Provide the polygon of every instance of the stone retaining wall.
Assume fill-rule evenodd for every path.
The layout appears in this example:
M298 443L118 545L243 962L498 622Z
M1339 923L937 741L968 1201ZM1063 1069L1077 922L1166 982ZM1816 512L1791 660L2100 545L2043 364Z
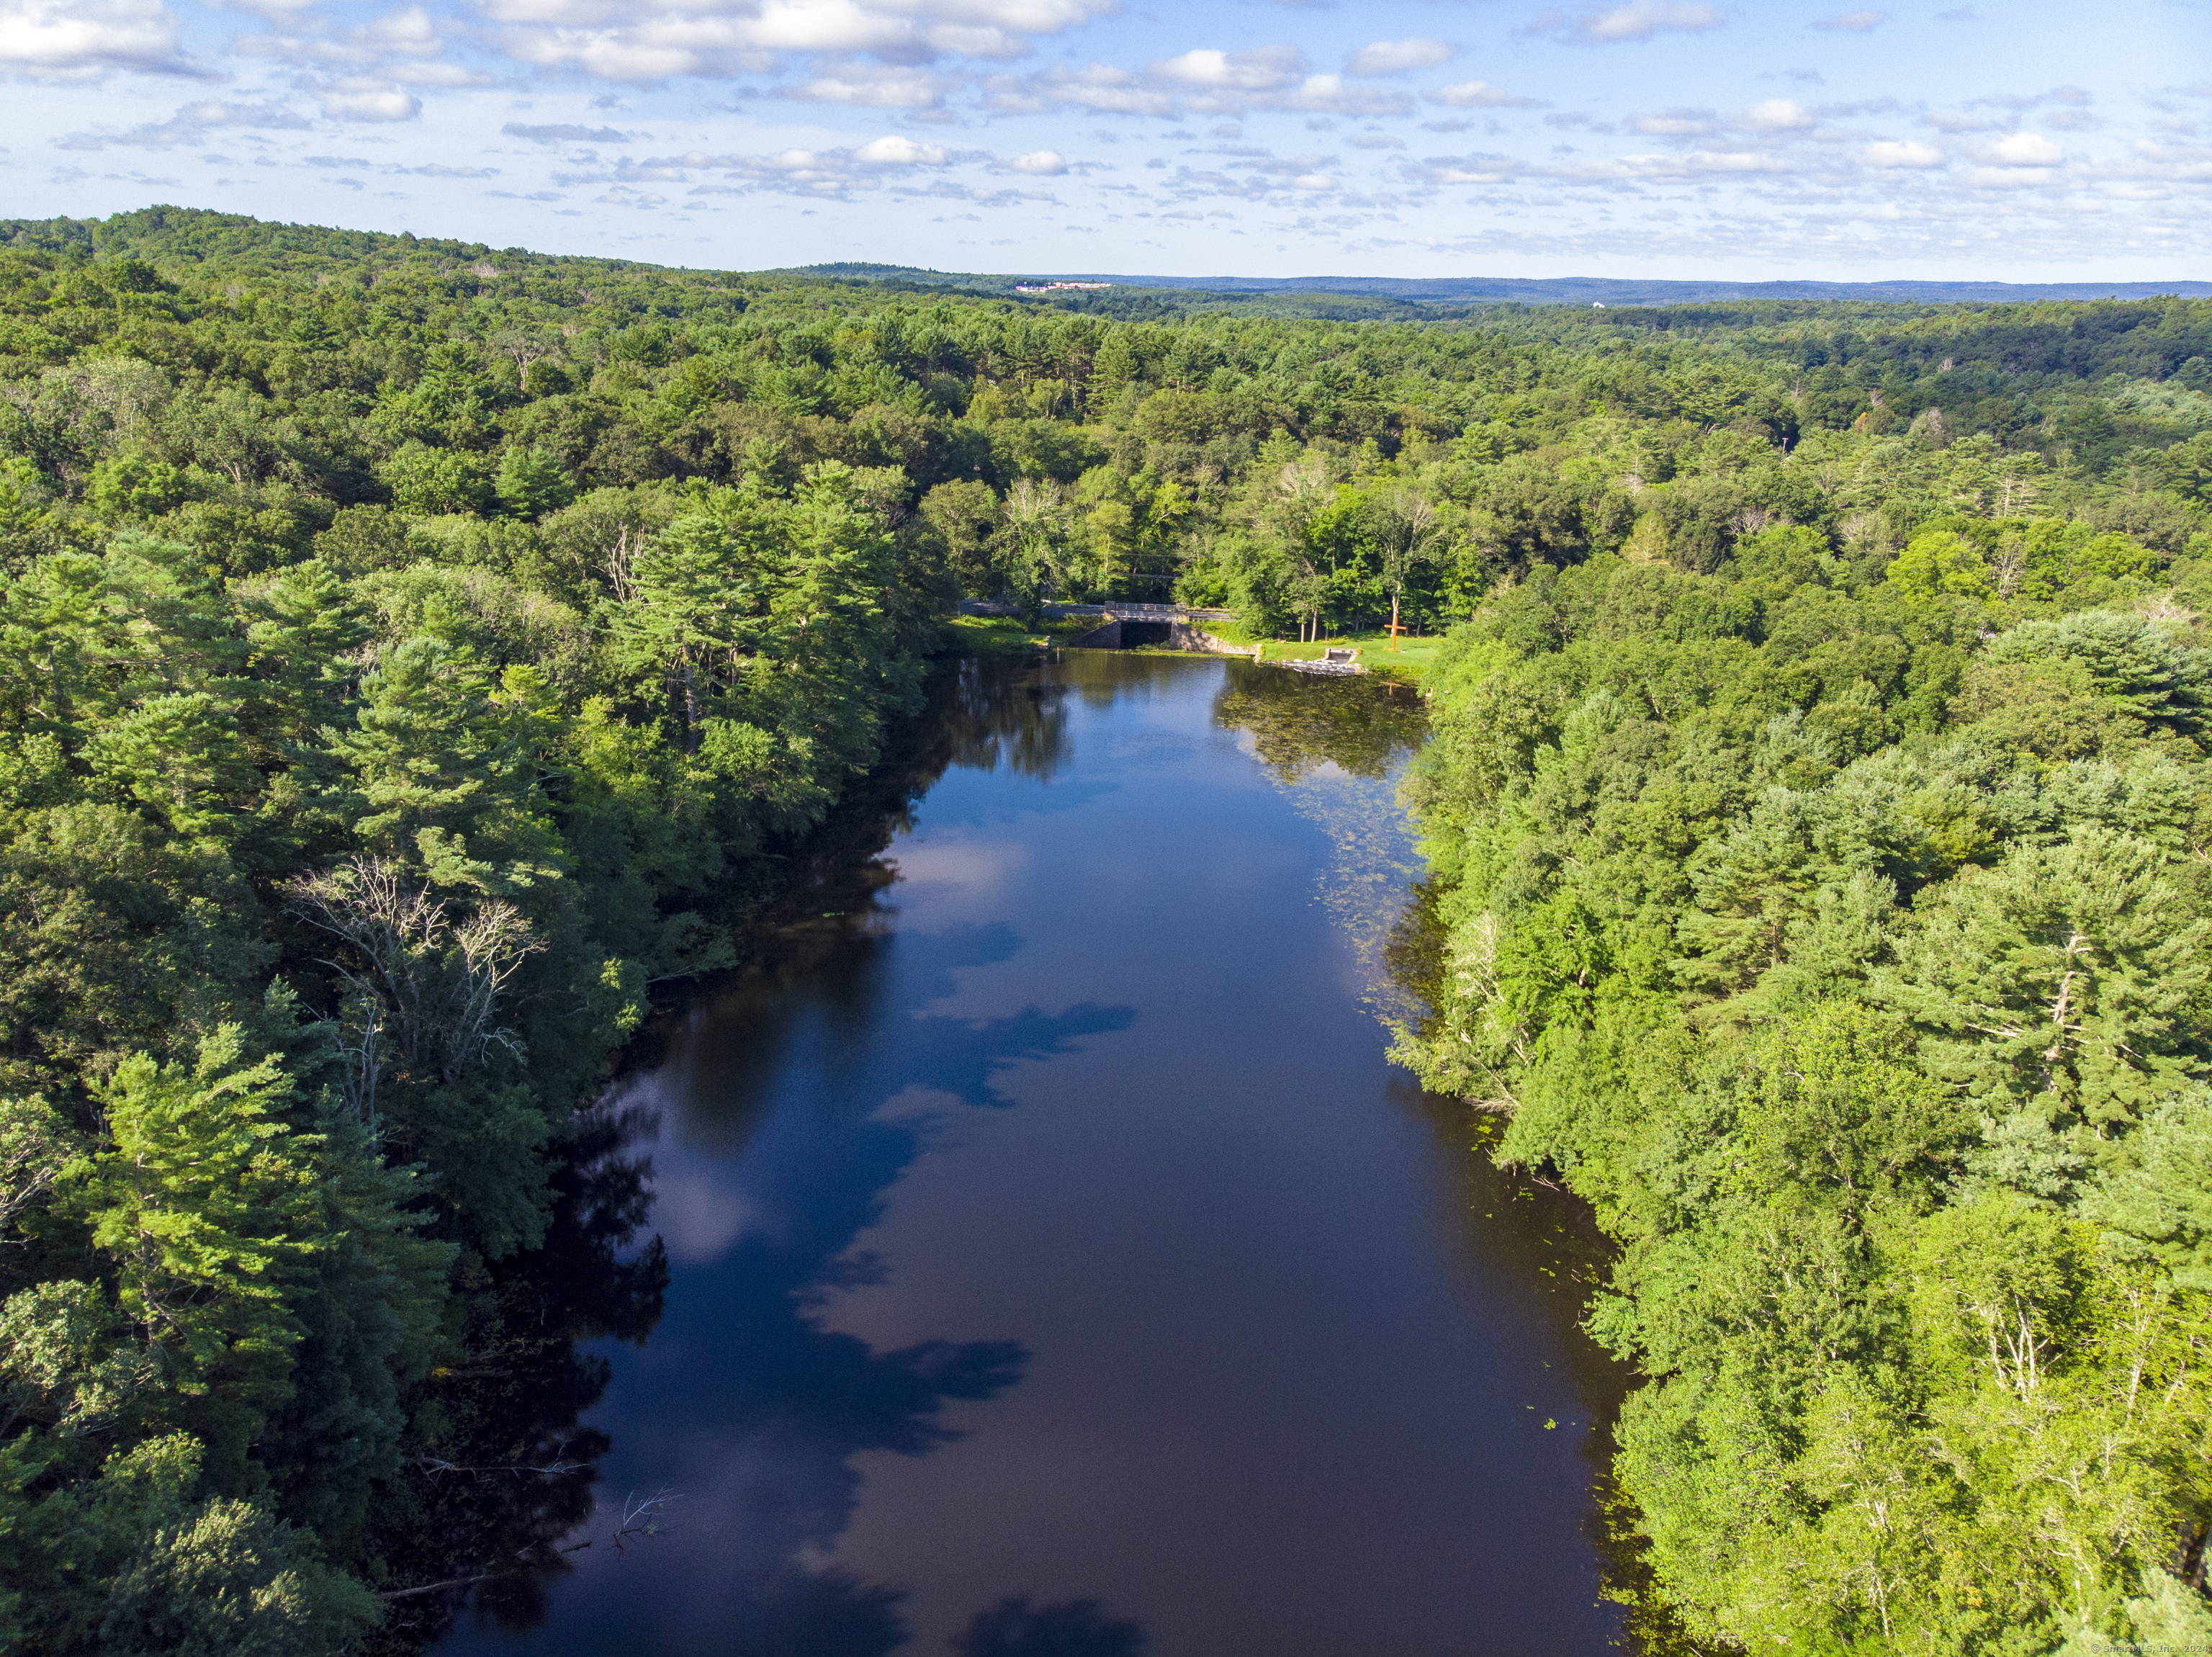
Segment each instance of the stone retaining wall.
M1252 654L1251 648L1235 644L1217 636L1185 624L1178 623L1171 626L1170 641L1172 648L1194 652L1223 655L1248 655Z
M1167 637L1161 647L1195 653L1250 656L1252 648L1234 644L1219 637L1182 623L1167 624ZM1095 629L1069 642L1069 648L1113 649L1125 648L1124 621L1117 620Z

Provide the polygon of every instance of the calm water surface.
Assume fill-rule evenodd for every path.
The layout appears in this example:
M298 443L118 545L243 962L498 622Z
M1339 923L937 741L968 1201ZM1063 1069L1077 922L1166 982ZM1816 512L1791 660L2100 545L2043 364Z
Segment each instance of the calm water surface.
M464 1618L444 1651L767 1657L1532 1657L1609 1650L1620 1620L1599 1599L1593 1486L1620 1379L1575 1328L1574 1214L1554 1196L1499 1176L1474 1152L1465 1109L1423 1094L1384 1061L1382 950L1413 862L1390 800L1417 720L1368 683L1314 681L1247 663L1087 654L1040 664L968 662L925 733L945 765L881 859L873 898L800 930L784 962L693 1009L658 1068L621 1091L673 1268L664 1317L646 1344L607 1347L613 1380L588 1422L611 1436L595 1513L533 1628ZM615 1544L624 1506L666 1493L664 1530Z

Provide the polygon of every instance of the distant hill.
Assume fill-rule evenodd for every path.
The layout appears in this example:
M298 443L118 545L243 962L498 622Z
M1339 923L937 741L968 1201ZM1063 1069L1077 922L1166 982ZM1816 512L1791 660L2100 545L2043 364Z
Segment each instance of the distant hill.
M2051 300L2142 299L2165 295L2212 297L2212 280L2029 283L1900 280L1857 283L1809 281L1740 282L1636 280L1585 277L1552 278L1471 277L1402 278L1361 277L1179 277L1095 272L1012 275L961 273L878 264L837 263L805 266L794 273L835 279L895 282L1000 293L1049 282L1107 282L1120 287L1244 295L1334 294L1382 299L1409 305L1455 307L1504 302L1543 305L1662 305L1771 300L1992 303Z

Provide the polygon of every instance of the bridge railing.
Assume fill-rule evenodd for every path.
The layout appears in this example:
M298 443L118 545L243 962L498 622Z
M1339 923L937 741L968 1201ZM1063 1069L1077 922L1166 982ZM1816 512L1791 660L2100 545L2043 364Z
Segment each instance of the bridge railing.
M1228 610L1135 602L1111 602L1103 604L1073 604L1048 603L1038 607L1042 615L1058 618L1095 617L1142 621L1190 622L1233 620L1233 613ZM958 606L963 613L980 615L1002 615L1017 613L1017 606L968 599Z

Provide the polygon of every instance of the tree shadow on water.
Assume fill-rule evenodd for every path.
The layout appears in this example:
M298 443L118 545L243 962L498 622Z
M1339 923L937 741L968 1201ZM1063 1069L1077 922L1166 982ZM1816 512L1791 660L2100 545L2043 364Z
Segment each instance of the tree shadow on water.
M539 1249L472 1265L460 1273L451 1309L466 1358L422 1378L408 1401L417 1438L401 1476L381 1492L368 1532L376 1578L399 1591L364 1650L372 1657L416 1652L443 1636L465 1599L501 1626L526 1629L544 1619L546 1581L567 1570L562 1539L591 1514L595 1464L609 1447L607 1435L580 1419L602 1397L611 1375L607 1360L582 1343L645 1340L662 1314L669 1263L658 1239L634 1246L650 1206L649 1164L626 1153L621 1124L604 1117L583 1124L551 1185L552 1220Z
M556 1233L501 1292L503 1326L532 1331L533 1365L503 1350L470 1402L484 1466L561 1468L559 1473L444 1477L439 1489L507 1512L464 1514L478 1533L445 1555L486 1561L489 1575L404 1604L409 1634L386 1647L420 1648L462 1613L480 1636L538 1657L596 1653L615 1642L669 1657L884 1657L908 1643L902 1587L866 1579L832 1561L862 1497L864 1453L921 1457L959 1437L946 1406L990 1399L1018 1382L1029 1355L1018 1342L927 1340L888 1349L825 1325L835 1292L883 1280L886 1267L858 1246L945 1112L885 1113L884 1102L907 1096L1002 1108L1006 1070L1070 1053L1077 1041L1128 1027L1133 1009L1087 1005L974 1021L934 1012L969 968L1012 959L1022 940L1003 924L898 936L883 926L881 851L918 796L950 763L1048 777L1066 752L1062 694L1031 666L983 662L946 676L904 771L888 769L811 846L755 966L665 1025L657 1064L601 1102L610 1140L571 1167L577 1239ZM1144 1636L1085 1602L1037 1607L1011 1600L977 1617L960 1649L980 1657L1134 1657ZM617 1533L626 1500L681 1491L650 1539ZM427 1550L403 1580L446 1578ZM611 1368L608 1339L646 1349Z
M1068 1054L1081 1040L1129 1027L1133 1008L1085 1005L975 1020L925 1010L955 988L961 968L1013 955L1019 940L994 928L870 943L738 993L675 1044L650 1097L672 1130L656 1147L660 1202L698 1204L676 1251L676 1287L643 1362L609 1393L596 1422L623 1449L607 1497L666 1486L685 1492L669 1531L611 1568L600 1556L558 1615L532 1630L532 1654L596 1651L616 1626L667 1657L884 1657L908 1642L902 1587L866 1579L831 1562L864 1494L866 1453L921 1457L962 1435L945 1417L948 1405L989 1400L1018 1382L1030 1354L1014 1340L924 1341L888 1349L829 1325L838 1292L886 1281L889 1267L860 1244L954 1105L1003 1109L1006 1069ZM478 1606L514 1630L532 1609L483 1595ZM1127 1642L1065 1648L1074 1657L1123 1657ZM883 1112L882 1103L906 1096L929 1100L915 1112ZM608 1502L576 1538L606 1530ZM700 1230L700 1215L726 1215L726 1231ZM1009 1654L1064 1648L1010 1645Z
M691 1491L684 1522L714 1538L710 1549L655 1567L657 1605L647 1613L668 1634L655 1648L739 1657L883 1657L907 1642L902 1592L824 1563L850 1525L865 1489L858 1459L869 1451L920 1457L962 1436L943 1416L947 1404L989 1400L1018 1382L1030 1354L1019 1342L928 1340L887 1350L826 1325L824 1306L839 1291L884 1281L885 1263L854 1244L882 1215L888 1193L928 1142L928 1123L843 1108L839 1101L882 1100L914 1087L975 1106L1004 1106L993 1078L1008 1063L1060 1054L1082 1038L1127 1026L1129 1009L1080 1006L1054 1016L1032 1010L981 1023L938 1016L889 1020L890 1033L838 1042L830 1064L800 1063L746 1142L738 1186L759 1227L684 1283L656 1342L696 1382L638 1398L609 1423L619 1442L663 1447L646 1479L665 1476ZM1122 1644L981 1646L977 1651L1121 1657L1135 1648ZM680 1632L705 1623L718 1630L709 1643ZM1056 1611L1039 1629L1085 1627ZM951 959L964 953L956 938L934 941ZM934 994L944 982L924 973L915 988Z

